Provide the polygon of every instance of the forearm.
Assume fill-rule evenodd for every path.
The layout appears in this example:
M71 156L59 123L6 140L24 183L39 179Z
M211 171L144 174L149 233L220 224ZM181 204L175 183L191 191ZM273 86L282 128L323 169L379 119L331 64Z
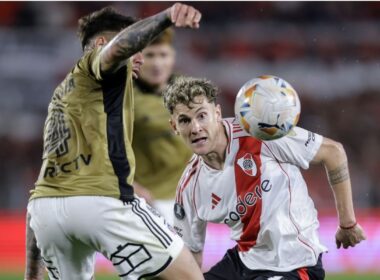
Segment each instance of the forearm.
M115 67L117 67L119 63L123 62L134 54L140 51L152 41L159 34L168 27L172 25L170 18L169 11L167 10L155 15L139 21L120 32L105 48L102 55L102 71L112 70Z
M26 259L25 280L38 280L43 279L44 270L44 266L40 252L39 248L38 250L36 239L33 231L30 226L30 216L28 213L27 217L26 232Z
M339 221L340 225L344 227L348 227L354 225L356 222L353 204L352 198L351 183L348 167L347 160L346 158L340 165L333 169L326 166L329 182L334 194L336 207L338 214Z
M351 184L346 153L342 145L334 140L324 137L320 148L312 161L313 164L323 164L325 167L330 185L334 194L336 207L337 209L340 225L344 227L351 226L356 223L353 205L351 188Z

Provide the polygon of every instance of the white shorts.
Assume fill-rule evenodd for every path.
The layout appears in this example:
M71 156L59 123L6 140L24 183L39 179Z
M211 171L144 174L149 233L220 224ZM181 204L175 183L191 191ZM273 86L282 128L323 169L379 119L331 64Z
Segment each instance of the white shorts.
M31 200L28 205L28 212L31 216L30 225L36 235L37 243L51 279L70 280L91 280L94 274L95 252L100 252L111 261L122 279L137 279L157 275L165 269L179 254L183 247L183 242L179 236L174 233L170 226L147 205L143 199L137 198L126 204L116 198L96 196L78 196L72 197L39 198Z

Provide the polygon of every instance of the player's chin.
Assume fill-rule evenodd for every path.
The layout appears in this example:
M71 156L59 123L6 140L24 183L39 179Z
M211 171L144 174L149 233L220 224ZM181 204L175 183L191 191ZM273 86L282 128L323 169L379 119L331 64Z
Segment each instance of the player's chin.
M206 155L210 152L209 151L208 145L191 145L191 148L193 152L194 153L198 155Z

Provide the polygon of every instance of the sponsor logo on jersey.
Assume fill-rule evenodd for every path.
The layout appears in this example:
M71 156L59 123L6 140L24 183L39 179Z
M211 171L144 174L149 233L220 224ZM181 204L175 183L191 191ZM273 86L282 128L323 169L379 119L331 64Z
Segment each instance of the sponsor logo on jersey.
M212 210L218 205L221 200L221 198L215 194L213 193L211 194L212 204Z
M254 206L255 204L256 206L257 201L262 199L262 192L268 192L272 189L272 185L269 180L266 179L261 182L260 186L258 185L255 187L254 192L248 192L243 196L239 195L238 200L237 198L237 203L234 209L228 213L228 216L224 221L225 224L231 224L231 223L239 221L247 212L249 208Z
M257 173L257 167L254 160L252 155L250 153L246 153L243 157L237 160L238 165L241 167L245 174L249 175L250 176L255 176Z
M62 173L70 173L74 171L78 170L83 166L87 166L91 163L92 155L90 154L87 155L81 154L73 160L72 161L56 164L54 164L54 162L49 161L44 171L44 175L43 176L44 178L49 177L53 178Z
M174 226L174 230L176 231L176 234L182 238L183 236L183 232L182 228L177 227L179 226Z
M306 142L305 143L306 148L310 143L312 140L314 143L315 139L315 134L309 131L308 134L308 138Z

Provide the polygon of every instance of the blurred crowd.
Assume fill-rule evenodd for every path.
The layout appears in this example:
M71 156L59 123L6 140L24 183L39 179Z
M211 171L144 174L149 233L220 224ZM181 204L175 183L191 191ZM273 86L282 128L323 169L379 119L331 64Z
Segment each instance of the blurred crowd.
M300 95L302 107L300 126L342 142L348 154L353 186L355 205L363 208L380 207L380 171L380 125L380 63L380 2L343 2L339 3L319 2L195 2L194 6L204 14L200 31L178 31L175 40L177 52L177 69L179 73L209 78L221 88L220 101L224 106L224 116L232 116L234 97L240 86L249 79L261 74L272 74L280 76L290 82ZM0 186L0 209L25 209L28 193L39 173L42 150L42 129L52 91L81 54L79 41L75 37L77 20L80 16L110 4L121 11L139 18L151 15L167 7L171 3L157 2L2 2L0 6L0 37L4 38L0 47ZM322 168L312 168L304 173L310 185L310 191L318 209L334 207L332 195Z

